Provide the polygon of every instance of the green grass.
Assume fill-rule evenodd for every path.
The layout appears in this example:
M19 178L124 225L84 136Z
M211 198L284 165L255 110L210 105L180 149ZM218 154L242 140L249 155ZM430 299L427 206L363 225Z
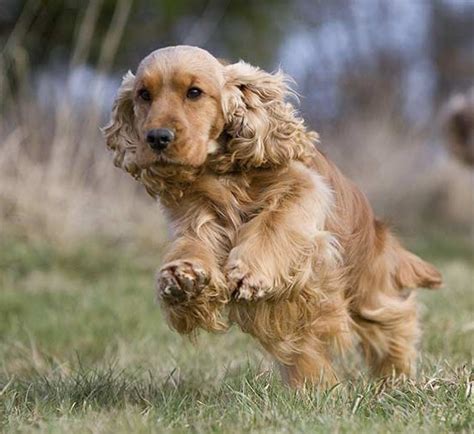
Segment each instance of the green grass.
M413 246L443 269L447 283L445 290L420 292L424 333L418 380L391 384L372 381L355 365L350 367L354 375L329 391L310 390L298 393L284 388L253 340L234 329L224 335L201 335L195 346L168 329L154 301L153 286L154 269L159 263L159 252L97 240L66 249L4 235L0 242L0 422L4 432L102 433L169 432L381 432L469 432L473 431L472 350L474 323L474 267L471 248L468 243L439 236Z

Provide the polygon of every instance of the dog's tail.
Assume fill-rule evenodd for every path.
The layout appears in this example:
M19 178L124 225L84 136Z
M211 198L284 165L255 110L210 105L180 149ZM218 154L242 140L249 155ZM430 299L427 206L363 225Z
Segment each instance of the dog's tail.
M414 254L406 250L397 242L393 245L395 257L395 266L393 274L393 279L396 286L401 289L408 288L406 289L425 288L434 289L442 286L442 277L440 272L431 264L423 260Z

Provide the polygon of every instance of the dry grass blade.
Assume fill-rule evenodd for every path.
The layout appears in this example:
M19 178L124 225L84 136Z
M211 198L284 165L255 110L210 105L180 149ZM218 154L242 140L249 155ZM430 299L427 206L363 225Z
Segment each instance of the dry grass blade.
M88 57L96 26L100 11L103 4L103 0L90 0L80 27L78 38L71 58L70 64L72 68L84 63Z

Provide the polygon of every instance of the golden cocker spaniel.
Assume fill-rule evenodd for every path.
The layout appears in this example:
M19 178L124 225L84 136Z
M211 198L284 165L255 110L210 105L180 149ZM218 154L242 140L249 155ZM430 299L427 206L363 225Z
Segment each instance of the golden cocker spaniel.
M331 360L359 343L374 375L409 374L413 372L419 330L413 289L420 287L434 288L441 284L441 276L435 268L403 248L382 222L375 218L365 196L317 149L318 134L308 130L292 105L284 100L290 92L285 75L280 72L271 74L242 61L225 65L204 50L186 45L155 50L141 62L135 75L129 72L124 78L112 111L111 121L104 129L107 146L114 151L114 162L144 185L148 193L159 200L174 231L174 239L157 277L157 293L169 324L181 334L190 334L198 328L219 332L235 322L245 332L253 335L277 361L287 383L297 388L307 382L328 385L338 380Z

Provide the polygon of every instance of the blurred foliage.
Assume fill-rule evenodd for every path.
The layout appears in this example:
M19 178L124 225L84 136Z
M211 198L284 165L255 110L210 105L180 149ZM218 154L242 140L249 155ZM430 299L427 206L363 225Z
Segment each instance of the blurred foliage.
M437 74L438 83L437 90L439 100L444 99L453 89L462 90L474 85L474 1L470 0L464 2L466 7L459 9L448 8L442 0L433 0L431 23L431 42L430 47Z
M398 118L400 122L430 123L438 108L450 93L468 88L474 81L474 4L472 0L388 1L384 0L264 0L260 1L232 0L0 0L0 43L3 47L0 68L10 83L24 83L28 71L38 71L44 67L56 73L68 65L86 64L107 73L122 73L128 69L134 69L142 58L153 50L165 46L182 44L197 45L207 49L217 56L233 61L241 58L270 70L280 65L297 80L299 93L303 95L302 108L307 118L320 120L339 129L338 122L361 113L371 115L382 111ZM2 78L0 73L0 92L2 88Z
M249 61L271 63L286 27L277 17L285 17L291 4L281 0L269 2L252 2L244 0L159 0L130 0L132 4L130 14L115 62L117 68L122 69L138 62L146 54L154 49L168 45L187 44L206 46L219 56L237 58L245 56ZM80 28L89 7L98 7L99 12L95 26L88 62L95 64L99 55L104 36L108 30L118 2L113 0L93 0L89 2L73 0L25 0L13 1L5 0L1 10L3 18L0 22L0 43L4 44L23 13L27 30L21 44L29 55L29 62L33 65L40 65L53 61L59 62L68 60L76 42Z

